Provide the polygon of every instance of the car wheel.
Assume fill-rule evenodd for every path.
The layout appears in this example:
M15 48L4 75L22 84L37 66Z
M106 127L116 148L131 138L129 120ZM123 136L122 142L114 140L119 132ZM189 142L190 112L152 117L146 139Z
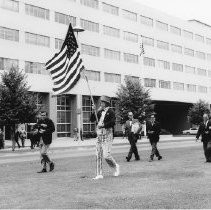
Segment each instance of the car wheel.
M185 133L188 135L190 135L190 132Z

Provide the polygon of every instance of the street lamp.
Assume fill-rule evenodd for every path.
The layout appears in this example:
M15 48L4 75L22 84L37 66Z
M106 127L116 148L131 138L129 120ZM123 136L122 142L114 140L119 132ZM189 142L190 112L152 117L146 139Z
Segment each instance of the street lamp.
M81 105L82 99L81 95L77 94L77 103L76 101L77 105L77 124L79 135L79 140L81 140L81 136L83 132L81 132L82 128L81 130L81 120L82 122L81 118L82 110L81 112L82 103ZM80 49L79 39L78 38L78 34L85 31L84 29L79 26L81 25L76 25L78 26L73 27L73 31L76 32L77 36L77 40L79 48Z

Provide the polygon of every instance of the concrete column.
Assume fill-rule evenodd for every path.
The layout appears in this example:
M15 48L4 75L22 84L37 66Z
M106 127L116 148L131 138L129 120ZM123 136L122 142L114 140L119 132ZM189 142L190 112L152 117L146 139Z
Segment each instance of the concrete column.
M48 115L50 119L54 122L55 128L55 132L53 134L53 139L57 138L57 97L55 96L52 97L52 93L49 93L49 111Z
M79 140L81 140L80 135L80 133L81 129L83 133L83 124L82 119L83 121L82 112L82 95L78 94L77 96L76 94L76 106L77 122L77 126L79 134Z

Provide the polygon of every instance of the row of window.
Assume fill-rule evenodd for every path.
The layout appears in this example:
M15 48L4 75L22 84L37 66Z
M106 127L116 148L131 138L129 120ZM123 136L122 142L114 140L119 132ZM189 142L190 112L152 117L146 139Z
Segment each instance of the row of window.
M170 65L170 62L162 60L157 60L157 66L160 68L170 70L171 67L169 66L172 66L172 70L176 71L183 72L183 71L187 73L195 74L197 73L198 75L211 77L211 70L207 70L203 68L196 68L192 66L185 65L177 63L172 63L172 65ZM147 57L144 57L143 60L144 65L146 66L155 67L155 59Z
M159 88L170 89L171 89L172 84L174 90L185 90L185 84L183 83L177 82L173 82L173 83L170 81L159 80ZM117 83L121 83L121 76L120 74L108 73L104 73L104 76L105 82ZM89 80L100 81L100 72L96 71L87 70L85 73ZM157 87L156 80L157 79L144 78L144 86L146 87L155 88ZM196 92L197 88L197 86L193 84L187 84L186 87L187 91L192 92ZM208 88L204 86L198 86L198 92L205 93L209 92L208 91ZM125 78L129 78L128 77L134 81L140 81L139 77L131 76L125 76Z
M25 32L25 41L30 44L48 47L50 47L50 37L37 34L36 34ZM19 41L19 31L17 30L6 28L4 27L0 27L0 38L2 39L14 41ZM195 56L200 59L206 59L207 57L207 60L211 61L211 54L206 54L203 52L198 51L194 51L193 49L188 48L184 48L184 54L190 56ZM82 52L84 51L85 54L93 55L95 56L99 56L99 54L100 48L98 47L86 45L82 44ZM120 60L120 53L121 52L112 50L106 49L105 50L105 57L108 58L116 60ZM115 31L115 29L107 26L104 26L104 34L106 35L115 36L119 36L119 31ZM157 40L157 47L161 49L168 50L169 50L169 43L167 42ZM132 34L128 32L124 31L124 39L132 41L130 40L137 41L138 39L138 34L137 37ZM128 54L126 60L127 62L138 63L138 55L134 55L132 54L129 56ZM143 41L144 45L154 46L154 39L147 37L143 37ZM171 48L172 52L180 53L181 55L182 51L182 46L171 44ZM59 39L55 39L55 48L60 50L63 43L63 40ZM82 19L82 24L92 27L92 25L90 26L89 23ZM92 54L92 51L96 51L94 52ZM95 29L98 30L100 29Z
M211 45L211 38L206 38L203 36L199 34L194 34L194 33L187 30L182 30L181 28L173 26L158 20L154 21L152 18L141 15L140 16L140 23L152 27L155 25L158 29L165 31L169 31L174 34L181 36L182 35L186 38L193 39L194 37L197 42L205 43L205 41L207 45ZM45 9L40 7L28 4L25 4L25 12L26 14L48 20L50 19L49 10L50 9ZM76 17L71 16L64 14L56 12L55 13L55 22L56 22L69 25L70 21L73 25L76 25ZM19 11L19 2L14 0L0 0L0 7L11 10L17 12ZM115 15L119 16L119 8L113 5L102 2L102 10L105 12ZM99 25L98 23L88 22L84 22L84 20L81 20L81 25L87 30L96 31L94 32L99 32ZM127 19L137 22L138 20L138 14L124 9L122 9L122 16ZM80 0L81 4L86 6L98 9L99 7L99 1L97 0ZM133 36L132 41L136 41L137 37L133 34L129 34L129 36ZM119 36L119 32L118 31L114 31L114 36ZM77 0L73 0L71 1L75 1ZM109 32L111 31L110 29Z
M178 82L173 82L169 81L159 80L158 83L158 87L160 88L167 89L171 89L173 88L175 90L184 91L186 86L186 90L189 92L196 92L197 90L197 85L191 84L186 84ZM156 79L146 78L144 78L144 86L147 87L151 88L155 88L157 87L157 83ZM208 88L205 86L198 85L198 92L202 93L206 93L208 92ZM211 86L209 89L211 93Z

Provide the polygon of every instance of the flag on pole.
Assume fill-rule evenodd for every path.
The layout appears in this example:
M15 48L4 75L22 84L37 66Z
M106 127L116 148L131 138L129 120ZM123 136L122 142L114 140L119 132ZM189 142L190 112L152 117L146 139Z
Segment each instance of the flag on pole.
M80 74L84 67L81 57L77 42L71 25L70 23L67 34L61 49L60 52L55 54L53 58L49 60L46 64L46 69L51 72L50 73L51 77L53 81L53 91L55 95L67 93L71 88L73 88L80 78Z
M144 53L145 55L145 52L143 42L141 42L140 47L141 52L140 50L140 55L141 57Z

